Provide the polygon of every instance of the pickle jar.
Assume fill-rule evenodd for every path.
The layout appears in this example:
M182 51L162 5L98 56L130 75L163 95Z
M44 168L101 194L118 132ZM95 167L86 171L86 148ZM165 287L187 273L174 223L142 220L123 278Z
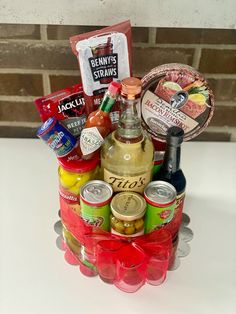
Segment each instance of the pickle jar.
M67 215L72 211L79 215L80 215L80 200L79 195L81 186L87 182L91 180L98 179L100 176L99 159L85 160L80 159L78 160L68 160L66 157L58 159L59 163L58 173L59 177L59 186L60 206L62 217L65 221L65 217L72 217ZM70 229L70 222L67 218L68 222L68 226Z
M58 170L60 187L72 194L79 195L81 186L87 182L91 180L98 179L99 175L99 159L83 160L84 159L74 160L69 160L69 162L67 158L59 158L59 168Z
M58 158L59 164L58 172L59 178L59 190L60 204L61 218L63 225L63 237L68 247L80 262L80 268L81 272L88 276L94 276L98 274L93 263L91 263L87 256L84 256L84 246L82 246L73 234L76 234L77 219L79 219L80 213L80 188L89 181L96 179L100 179L101 173L100 175L99 159L83 160L84 159L70 160L67 157L63 158Z
M142 196L137 193L133 192L122 192L115 195L112 200L110 205L111 209L111 217L110 215L111 223L111 233L121 236L132 237L139 236L144 234L144 217L146 209L146 201Z

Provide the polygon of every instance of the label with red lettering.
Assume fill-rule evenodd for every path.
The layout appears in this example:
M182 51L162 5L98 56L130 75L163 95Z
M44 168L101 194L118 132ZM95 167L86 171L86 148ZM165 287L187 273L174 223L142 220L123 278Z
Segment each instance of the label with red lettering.
M177 108L172 107L169 103L164 100L150 91L147 91L144 96L142 100L142 117L144 121L149 128L150 133L154 133L152 135L161 134L165 135L168 129L172 126L178 126L182 128L186 134L192 130L197 127L199 123L181 111Z
M79 203L80 201L80 199L78 195L71 193L65 189L61 186L59 188L59 192L60 196L64 199L69 203Z
M142 125L152 137L155 140L165 142L168 128L174 126L178 126L184 130L184 141L192 139L202 132L209 122L212 117L214 109L214 98L213 93L204 77L195 69L183 64L173 64L159 66L152 70L142 78L143 91L141 103Z

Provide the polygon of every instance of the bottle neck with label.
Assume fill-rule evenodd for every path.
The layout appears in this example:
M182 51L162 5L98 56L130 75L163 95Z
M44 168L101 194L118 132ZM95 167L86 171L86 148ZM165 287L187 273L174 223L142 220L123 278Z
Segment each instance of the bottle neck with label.
M116 139L122 142L129 143L135 143L141 141L143 138L143 133L142 129L141 122L138 116L137 107L140 106L141 82L139 79L134 78L130 77L122 81L121 95L122 105L122 112L121 117L119 121L118 128L115 134Z
M183 141L183 137L184 133L182 129L178 127L172 127L168 130L167 139L167 146L165 154L163 163L159 171L155 174L154 180L161 180L166 181L172 184L176 189L178 195L184 192L186 184L186 180L184 174L180 168L181 148L181 144Z
M105 94L101 104L100 103L99 110L105 113L109 113L111 110L116 101L117 96L116 95L112 95L108 90Z

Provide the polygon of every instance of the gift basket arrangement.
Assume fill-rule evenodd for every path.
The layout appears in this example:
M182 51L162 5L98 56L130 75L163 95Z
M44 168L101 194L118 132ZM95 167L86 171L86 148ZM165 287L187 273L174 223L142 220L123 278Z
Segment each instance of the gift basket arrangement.
M36 100L36 105L43 123L36 134L56 153L58 164L60 212L63 239L61 243L67 262L79 266L80 272L87 276L99 276L103 281L114 285L125 292L135 292L145 284L159 285L165 281L167 270L172 268L176 259L176 251L180 238L180 229L183 222L183 208L185 195L186 179L180 167L181 143L195 137L208 125L214 111L214 100L212 92L203 76L194 69L186 65L178 64L166 64L154 68L141 79L131 76L131 24L127 21L116 25L70 38L72 49L78 59L83 84L78 84Z

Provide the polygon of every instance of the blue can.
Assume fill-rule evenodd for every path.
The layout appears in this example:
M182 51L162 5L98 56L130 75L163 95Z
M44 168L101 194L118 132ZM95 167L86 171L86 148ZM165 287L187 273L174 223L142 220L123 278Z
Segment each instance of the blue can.
M67 155L75 148L77 139L63 126L57 121L55 117L51 117L46 121L44 123L38 130L37 132L37 136L43 140L56 154L58 157L62 157Z

